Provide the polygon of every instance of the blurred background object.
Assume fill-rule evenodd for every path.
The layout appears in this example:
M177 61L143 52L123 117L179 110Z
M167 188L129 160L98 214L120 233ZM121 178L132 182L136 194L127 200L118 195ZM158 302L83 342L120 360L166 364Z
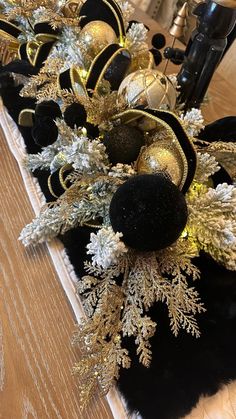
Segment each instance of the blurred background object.
M176 15L178 10L183 6L185 0L132 0L135 6L146 12L150 17L158 22L163 28L168 29L170 28ZM187 0L189 13L187 20L186 30L183 37L181 40L185 45L187 43L190 37L191 33L194 28L196 24L196 16L193 15L193 11L198 4L202 2L201 0ZM236 36L236 26L230 36L228 43L228 48L234 40Z

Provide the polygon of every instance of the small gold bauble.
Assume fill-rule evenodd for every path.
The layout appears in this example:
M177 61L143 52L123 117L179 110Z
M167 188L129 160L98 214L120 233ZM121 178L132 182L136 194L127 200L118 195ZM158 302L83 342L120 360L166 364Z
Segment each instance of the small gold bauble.
M154 109L158 109L160 108L173 110L176 103L176 91L170 80L162 73L153 69L145 69L143 70L139 70L128 75L121 84L118 91L118 101L120 97L124 99L128 106L132 107L137 106L142 106Z
M171 180L176 186L180 186L183 176L183 162L180 154L178 150L170 140L165 139L163 140L158 140L142 151L138 159L137 164L137 170L139 174L153 174L161 172L165 173L169 176Z
M105 22L101 21L93 21L86 24L81 31L79 37L79 41L84 47L90 56L91 58L95 58L98 53L108 45L117 42L117 37L113 29L110 25Z

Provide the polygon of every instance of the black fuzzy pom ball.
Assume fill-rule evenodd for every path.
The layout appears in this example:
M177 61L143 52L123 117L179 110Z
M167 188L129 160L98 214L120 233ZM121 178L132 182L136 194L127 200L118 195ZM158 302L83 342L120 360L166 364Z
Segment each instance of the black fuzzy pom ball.
M58 129L56 125L51 117L41 117L36 119L34 126L32 128L31 133L35 143L43 147L45 147L49 145L54 143L57 139L58 135Z
M12 77L9 73L3 72L1 72L0 75L0 95L1 93L1 92L9 88L10 86L10 88L14 87L14 81Z
M144 137L142 132L137 128L126 125L120 125L107 132L104 136L104 140L103 140L109 159L112 164L121 163L128 164L136 160L141 148L144 144Z
M170 245L176 241L185 227L187 220L187 208L184 196L179 190L171 181L161 174L156 175L148 174L132 177L117 189L113 197L110 206L110 220L114 231L123 233L123 239L124 243L133 248L144 251L152 251L162 249Z
M150 50L151 54L152 53L154 60L156 66L160 64L162 61L162 55L158 49L153 48L151 49Z
M87 115L84 106L78 103L74 103L69 106L66 109L64 113L64 119L66 123L69 127L73 129L75 126L78 127L84 126L84 124L86 121Z
M60 118L62 117L60 107L57 103L52 100L48 100L50 101L44 101L38 104L35 109L35 116L38 117L49 117L53 119Z
M165 36L161 33L157 33L153 35L152 40L152 44L154 48L158 49L162 49L165 45L166 44L166 40Z
M85 122L83 125L85 129L86 127L87 133L87 135L88 137L93 139L98 137L99 135L99 131L98 126L95 125L88 122Z

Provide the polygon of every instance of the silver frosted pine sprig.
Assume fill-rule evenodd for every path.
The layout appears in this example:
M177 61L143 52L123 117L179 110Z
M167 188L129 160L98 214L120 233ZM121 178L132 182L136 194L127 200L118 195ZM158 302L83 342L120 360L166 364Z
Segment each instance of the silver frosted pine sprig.
M148 31L145 27L143 23L132 23L132 24L127 33L126 37L125 45L129 50L132 56L140 52L147 51L148 51L147 36Z
M127 252L127 249L123 242L119 239L124 235L121 233L115 233L111 227L102 228L96 233L98 234L91 233L90 238L90 242L87 246L88 251L86 252L92 256L92 264L100 266L104 269L106 269L111 265L116 264L122 254Z
M104 145L98 140L90 140L84 136L77 137L75 136L72 144L61 148L63 154L68 163L71 163L74 168L78 171L84 174L89 173L93 173L106 172L108 168L108 158L106 154L106 150Z
M197 185L193 186L187 196L187 201L189 213L188 223L186 229L190 238L196 242L198 247L208 253L217 261L223 264L227 269L236 270L236 187L225 183L217 185L215 189L207 187L203 185Z
M203 117L200 109L192 108L192 109L188 111L184 114L181 114L180 118L181 118L184 124L185 129L189 136L194 137L198 135L200 131L204 128L204 119Z

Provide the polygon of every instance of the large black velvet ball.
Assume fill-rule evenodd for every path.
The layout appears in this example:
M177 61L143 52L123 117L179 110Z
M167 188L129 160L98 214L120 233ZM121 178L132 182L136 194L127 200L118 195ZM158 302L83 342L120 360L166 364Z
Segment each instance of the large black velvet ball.
M52 100L48 100L50 101L44 101L38 104L35 109L35 115L39 117L49 117L53 119L60 118L62 117L60 107L57 103Z
M133 248L144 251L152 251L162 249L170 245L176 241L185 227L187 220L187 208L184 196L176 186L167 178L161 174L146 174L132 177L117 189L113 197L110 206L110 216L111 224L115 232L119 232L123 233L123 239L124 243Z
M31 133L34 140L36 144L45 147L49 145L54 143L57 139L58 135L58 129L56 125L51 117L37 117L34 125L32 128Z
M84 106L78 103L73 103L67 107L64 113L64 119L66 123L70 128L74 129L75 125L77 127L82 127L86 121L87 115Z
M115 127L109 132L105 133L103 141L110 161L113 164L121 163L128 164L136 160L139 154L141 148L144 144L144 137L142 132L138 129L134 127L126 125L120 125Z

